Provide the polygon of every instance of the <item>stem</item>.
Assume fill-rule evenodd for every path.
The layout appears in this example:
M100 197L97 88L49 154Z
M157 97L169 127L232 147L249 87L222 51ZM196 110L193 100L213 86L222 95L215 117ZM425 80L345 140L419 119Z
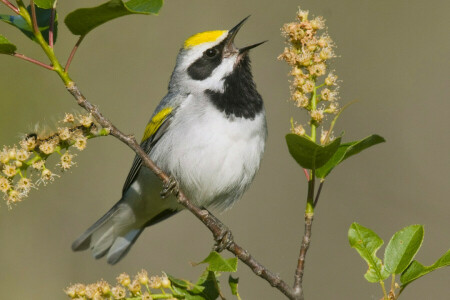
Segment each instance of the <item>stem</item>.
M20 10L7 0L0 0L3 3L17 14L20 14Z
M49 42L49 47L53 49L54 45L54 27L56 12L56 8L57 0L55 0L55 1L51 10L51 14L49 24L50 24L49 29L49 34L48 38Z
M315 208L319 199L321 192L324 182L324 179L321 179L320 182L319 186L314 202L314 208Z
M36 13L36 9L34 4L34 0L31 0L30 3L32 19L33 31L35 35L39 32L39 29L37 23Z
M303 168L304 173L307 180L308 182L310 179L309 174L307 170L308 169L305 169Z
M398 299L400 295L403 291L406 286L401 286L399 291L395 299Z
M387 300L388 298L387 293L385 287L384 281L381 281L379 282L381 286L383 291L384 299Z
M79 46L83 40L85 36L86 35L81 35L72 50L67 61L65 68L64 67L64 72L68 73L67 72L69 67L77 50Z
M391 287L391 292L395 292L395 274L392 274Z
M313 111L317 109L317 88L319 88L315 86L313 90L311 101L311 111ZM313 142L316 142L316 128L317 126L315 121L313 120L311 120L311 138Z
M52 66L46 64L36 60L28 57L22 54L16 53L15 53L11 55L13 56L27 61L28 61L45 68L50 70L54 70Z
M303 289L302 284L304 272L305 262L307 252L309 248L311 238L313 217L314 217L314 201L315 179L315 170L312 170L310 179L308 182L308 191L307 202L305 212L305 228L299 255L297 267L294 277L294 290L303 300Z
M359 100L355 100L348 103L343 107L342 107L333 119L330 125L330 127L328 131L324 140L324 144L327 144L329 140L331 134L337 120L342 112L351 105L357 102Z

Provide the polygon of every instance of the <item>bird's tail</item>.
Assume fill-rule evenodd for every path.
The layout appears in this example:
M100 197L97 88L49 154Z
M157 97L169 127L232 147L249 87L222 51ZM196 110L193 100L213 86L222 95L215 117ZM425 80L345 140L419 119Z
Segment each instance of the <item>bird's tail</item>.
M101 218L81 235L72 245L72 251L81 251L90 248L94 257L98 259L106 255L108 264L115 264L123 258L127 254L131 247L142 232L145 227L135 227L132 208L120 202L114 206Z

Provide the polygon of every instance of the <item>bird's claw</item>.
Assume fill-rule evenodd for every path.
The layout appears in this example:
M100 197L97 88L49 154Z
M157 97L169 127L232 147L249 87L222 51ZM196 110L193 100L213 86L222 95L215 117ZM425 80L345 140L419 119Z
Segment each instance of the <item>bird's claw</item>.
M164 199L171 195L172 194L177 195L179 191L179 187L178 183L174 177L170 176L168 181L165 183L164 183L162 191L160 192L160 196Z
M215 240L216 242L213 248L214 251L221 252L225 249L226 249L234 242L232 233L226 226L222 226L221 231L219 235Z

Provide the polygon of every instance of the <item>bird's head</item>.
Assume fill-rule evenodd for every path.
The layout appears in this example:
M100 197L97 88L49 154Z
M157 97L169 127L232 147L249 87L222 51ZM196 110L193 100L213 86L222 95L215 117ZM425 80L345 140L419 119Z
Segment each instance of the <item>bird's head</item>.
M241 48L237 48L234 44L234 40L238 32L248 17L240 22L230 30L224 30L208 31L195 34L187 39L179 53L176 66L170 83L169 88L174 89L179 89L187 92L202 91L208 90L216 92L223 92L225 79L233 73L248 72L251 78L250 68L248 54L249 50L263 44L265 41Z

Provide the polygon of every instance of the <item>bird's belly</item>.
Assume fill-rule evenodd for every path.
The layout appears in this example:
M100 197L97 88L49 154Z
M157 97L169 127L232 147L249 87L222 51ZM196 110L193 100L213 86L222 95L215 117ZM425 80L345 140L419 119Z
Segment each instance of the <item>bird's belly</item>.
M164 136L158 143L158 148L163 145L166 150L165 155L154 155L157 164L170 173L177 179L189 198L197 204L205 207L214 206L220 209L227 208L242 195L252 181L260 163L264 148L266 134L265 121L263 114L258 116L253 120L239 118L234 120L230 120L209 113L207 117L194 119L190 122L185 120L183 126L178 125Z

